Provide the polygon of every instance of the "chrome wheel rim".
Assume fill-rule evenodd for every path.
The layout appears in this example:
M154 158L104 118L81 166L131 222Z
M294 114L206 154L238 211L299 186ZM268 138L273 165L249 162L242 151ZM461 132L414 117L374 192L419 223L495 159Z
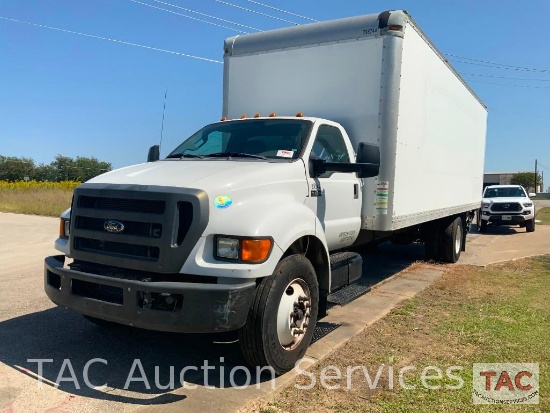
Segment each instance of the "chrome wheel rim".
M461 250L462 238L462 227L460 224L457 228L456 234L455 245L455 254L457 255L459 254Z
M300 279L293 279L286 287L283 293L279 304L277 316L277 333L279 342L284 349L288 350L292 350L298 346L302 341L309 326L311 314L311 297L309 288L304 280Z

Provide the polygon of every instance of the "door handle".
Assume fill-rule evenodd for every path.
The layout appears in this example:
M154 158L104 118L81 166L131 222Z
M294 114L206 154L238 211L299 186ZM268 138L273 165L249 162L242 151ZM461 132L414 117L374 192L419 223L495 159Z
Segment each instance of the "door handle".
M358 199L359 195L359 186L358 184L354 184L354 199Z

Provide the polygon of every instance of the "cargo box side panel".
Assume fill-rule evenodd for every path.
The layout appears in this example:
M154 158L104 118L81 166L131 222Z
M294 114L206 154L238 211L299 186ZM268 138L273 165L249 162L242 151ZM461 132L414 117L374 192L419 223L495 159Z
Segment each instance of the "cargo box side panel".
M405 31L402 65L401 89L400 94L395 178L393 190L393 229L398 229L479 206L481 201L484 161L487 111L481 102L412 26L408 24Z
M292 116L301 111L305 116L320 117L341 123L347 131L355 149L360 141L376 143L377 138L381 67L382 39L371 37L364 39L262 52L255 54L226 57L227 72L225 79L225 115L229 118L238 118L244 115L251 116L258 112L264 116L274 112L280 116Z

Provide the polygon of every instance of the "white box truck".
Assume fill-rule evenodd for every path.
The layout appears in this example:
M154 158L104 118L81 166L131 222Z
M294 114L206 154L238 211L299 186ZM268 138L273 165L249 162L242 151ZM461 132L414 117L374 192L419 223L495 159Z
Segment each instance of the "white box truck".
M290 370L307 349L318 317L325 312L330 295L349 286L361 276L361 256L346 249L386 239L401 243L424 241L428 257L454 263L459 258L473 215L480 208L486 127L486 107L404 10L381 13L233 37L225 41L223 120L204 127L160 161L158 145L150 149L147 163L112 171L84 183L75 190L71 209L62 214L57 248L64 254L45 259L45 292L54 303L76 311L95 322L106 321L150 329L179 332L212 332L238 330L242 351L250 365L271 366L277 374Z

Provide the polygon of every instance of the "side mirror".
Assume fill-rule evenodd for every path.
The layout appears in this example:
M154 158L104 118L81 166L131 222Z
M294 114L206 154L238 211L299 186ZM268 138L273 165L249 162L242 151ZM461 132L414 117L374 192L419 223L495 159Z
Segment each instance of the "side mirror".
M380 151L378 146L369 144L361 143L359 146L358 153L356 159L356 163L345 163L327 162L320 160L310 160L313 170L313 175L317 177L329 171L346 173L351 172L355 172L358 178L367 178L376 176L379 174L380 162Z
M359 163L373 164L380 165L380 150L378 146L373 144L369 144L361 142L358 147L357 155L356 158L356 162Z
M159 160L160 158L160 146L158 145L153 145L155 146L151 146L148 153L147 162L154 162Z
M528 194L529 198L531 198L536 197L536 193L530 193Z
M365 178L377 176L379 175L380 163L380 149L377 145L361 142L358 147L356 159L357 164L363 165L362 170L357 173L358 178Z

